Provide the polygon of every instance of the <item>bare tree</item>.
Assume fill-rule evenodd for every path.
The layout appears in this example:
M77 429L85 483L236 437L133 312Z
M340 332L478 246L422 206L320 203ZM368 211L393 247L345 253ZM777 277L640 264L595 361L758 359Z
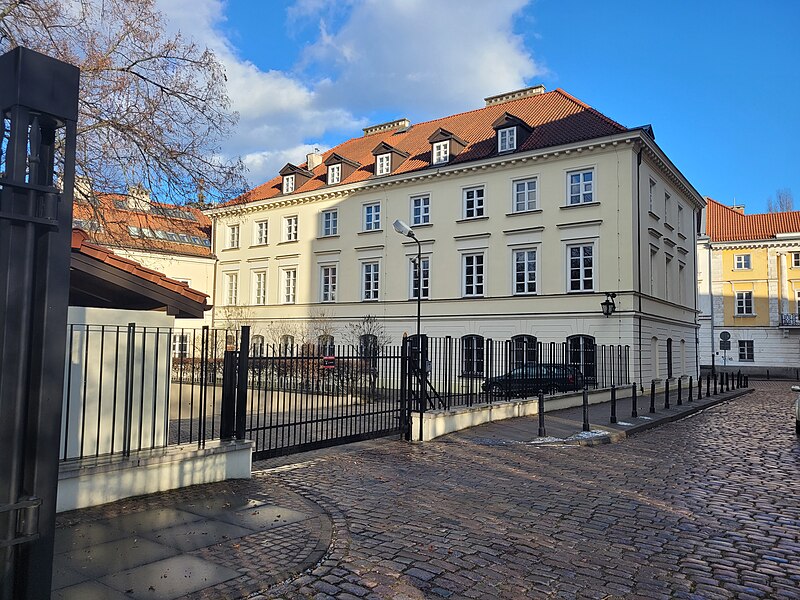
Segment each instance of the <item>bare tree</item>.
M154 201L182 204L211 202L240 193L245 185L241 160L227 161L220 156L220 145L239 118L230 108L224 71L213 52L184 39L180 34L168 35L162 15L155 9L154 0L1 0L0 5L0 53L21 45L77 65L81 70L76 171L93 191L126 194L131 187L141 185L151 192Z
M374 345L374 350L377 351L390 344L391 339L386 333L382 322L375 315L366 315L359 320L348 323L345 330L345 336L347 343L357 347L362 347L366 339L373 340L369 343ZM361 349L371 351L370 347Z
M767 209L769 213L782 212L794 211L793 202L793 194L789 188L781 188L776 191L775 199L770 196L767 200Z

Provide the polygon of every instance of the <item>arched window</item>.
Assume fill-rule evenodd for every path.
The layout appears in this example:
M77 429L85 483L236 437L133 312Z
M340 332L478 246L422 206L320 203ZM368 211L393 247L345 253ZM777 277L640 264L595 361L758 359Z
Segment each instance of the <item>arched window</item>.
M317 348L318 355L323 356L333 356L335 353L334 337L331 335L321 335L318 337Z
M673 377L673 360L672 339L668 337L667 342L667 377L668 379Z
M567 338L568 363L572 367L579 369L583 376L586 385L593 385L597 382L596 371L596 345L594 337L586 335L575 335Z
M466 335L461 338L462 348L461 357L462 375L471 376L481 376L484 372L484 337L477 335Z
M264 336L260 335L254 335L252 339L251 348L251 356L255 357L259 357L264 356L264 347L265 343Z
M653 379L658 379L660 376L660 368L659 361L660 363L658 340L657 336L651 339L651 371Z
M294 336L286 334L280 337L280 341L279 352L281 356L293 356L294 351L294 347L295 341Z
M378 340L376 335L372 334L364 334L359 337L359 355L363 357L376 357L378 353Z
M237 350L236 336L232 334L228 333L226 336L226 350L232 351Z
M537 362L537 350L538 346L536 337L531 335L516 335L511 338L511 367L514 368L522 366L529 363L533 363Z

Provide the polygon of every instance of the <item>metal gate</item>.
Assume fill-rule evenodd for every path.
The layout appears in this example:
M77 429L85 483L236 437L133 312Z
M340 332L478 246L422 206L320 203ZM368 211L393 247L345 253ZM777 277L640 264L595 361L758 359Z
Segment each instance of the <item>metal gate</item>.
M364 343L357 346L297 345L250 345L249 328L244 326L238 351L226 353L223 395L222 418L223 437L243 437L254 441L254 459L260 459L397 434L403 432L406 412L401 409L403 396L402 347Z

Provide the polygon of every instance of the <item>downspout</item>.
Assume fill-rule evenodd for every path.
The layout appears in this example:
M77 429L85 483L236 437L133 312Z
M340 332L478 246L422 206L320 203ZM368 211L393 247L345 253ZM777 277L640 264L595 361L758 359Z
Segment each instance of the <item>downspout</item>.
M710 242L706 245L708 252L708 291L710 306L710 342L712 375L716 373L715 368L715 345L714 347L715 337L714 325L715 323L714 317L713 290L712 281L713 277L712 270L712 246Z
M640 147L637 154L636 184L637 214L637 263L638 275L637 279L638 297L638 365L640 392L644 392L642 375L642 300L641 261L641 206L640 197L641 193L640 176L640 172L642 160L642 148Z

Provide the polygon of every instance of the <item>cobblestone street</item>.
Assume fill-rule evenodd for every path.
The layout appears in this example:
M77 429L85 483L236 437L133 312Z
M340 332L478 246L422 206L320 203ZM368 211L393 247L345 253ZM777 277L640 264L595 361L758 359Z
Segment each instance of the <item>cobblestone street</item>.
M790 382L755 383L756 392L616 444L587 447L498 443L454 434L433 443L414 445L385 440L313 454L293 467L271 470L272 463L256 463L254 477L263 484L285 486L322 506L334 519L333 544L325 560L309 574L272 588L257 598L511 598L800 598L800 443L795 436Z

